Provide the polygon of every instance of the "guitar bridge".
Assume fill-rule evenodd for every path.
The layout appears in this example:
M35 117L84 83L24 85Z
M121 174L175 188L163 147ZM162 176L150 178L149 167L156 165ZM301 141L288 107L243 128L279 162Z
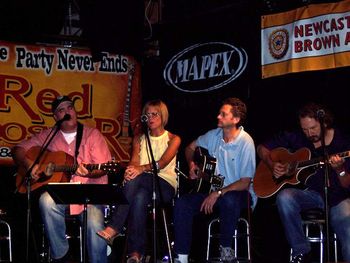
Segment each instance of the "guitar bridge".
M45 171L45 176L47 177L51 177L53 174L55 170L56 165L52 162L51 162L47 164Z

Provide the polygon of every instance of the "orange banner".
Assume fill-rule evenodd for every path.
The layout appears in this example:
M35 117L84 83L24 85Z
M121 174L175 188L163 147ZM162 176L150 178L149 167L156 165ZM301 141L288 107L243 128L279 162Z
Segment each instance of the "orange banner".
M54 125L54 120L51 113L50 104L57 95L67 95L75 101L79 121L98 128L105 137L110 147L112 154L116 160L127 161L130 157L130 146L132 133L138 126L137 121L140 115L141 98L140 83L140 66L130 57L119 55L104 53L101 62L93 62L91 54L88 50L61 47L15 44L7 42L0 42L0 164L12 165L11 147L35 133L43 129Z
M336 3L314 4L283 13L262 16L261 21L261 41L262 78L266 78L294 72L328 69L347 66L350 66L350 0L346 0Z

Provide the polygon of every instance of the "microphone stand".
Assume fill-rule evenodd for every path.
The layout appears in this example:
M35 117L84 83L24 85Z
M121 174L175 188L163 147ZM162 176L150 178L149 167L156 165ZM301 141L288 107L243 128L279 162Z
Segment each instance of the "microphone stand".
M31 173L35 165L39 163L44 153L51 142L60 129L61 122L60 122L55 125L54 129L54 133L52 135L52 130L48 135L40 151L35 160L27 171L25 175L24 182L26 184L27 198L27 207L26 228L26 262L30 262L29 259L29 237L30 233L31 213ZM47 140L49 137L51 139Z
M148 129L146 125L146 122L143 122L144 126L144 128L143 128L147 143L151 158L152 169L153 175L152 187L153 187L152 201L152 205L153 233L153 259L154 263L157 263L157 253L156 230L156 190L158 187L159 197L159 202L161 207L162 213L163 222L165 231L170 263L173 263L170 243L168 231L167 227L167 223L165 213L162 193L160 188L160 184L158 174L158 166L154 158L153 152L149 136Z
M318 116L318 119L320 123L321 129L321 144L323 151L323 155L325 167L324 174L324 197L325 215L325 219L326 239L326 261L329 262L330 260L329 236L329 209L328 194L328 190L330 186L329 175L330 173L329 156L325 143L325 133L324 116Z

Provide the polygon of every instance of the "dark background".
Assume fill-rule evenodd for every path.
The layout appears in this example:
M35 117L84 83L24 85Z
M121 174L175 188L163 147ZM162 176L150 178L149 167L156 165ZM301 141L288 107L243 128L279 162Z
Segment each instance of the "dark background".
M162 1L161 17L154 20L152 26L152 35L144 19L145 8L149 2L137 1L90 0L82 1L43 1L4 0L0 7L0 39L29 43L49 43L64 44L69 43L73 46L88 46L97 61L101 50L132 55L138 59L142 65L142 85L143 101L160 98L165 101L169 108L170 114L168 129L182 137L182 143L178 157L180 161L180 168L186 173L187 169L184 159L184 147L198 136L209 129L216 127L216 116L222 100L230 96L240 97L248 105L248 119L244 127L252 136L257 145L278 131L297 128L296 112L301 105L309 101L321 103L332 110L335 116L336 124L348 132L350 131L350 112L348 90L350 67L320 71L297 73L261 80L260 61L260 16L264 14L276 13L312 3L331 2L329 1L277 1L173 0ZM233 82L222 88L214 91L194 94L181 92L167 85L162 76L165 63L180 50L193 44L208 41L226 41L238 47L242 47L248 52L248 66L245 72ZM252 217L253 245L253 262L288 262L289 250L275 206L273 198L259 200ZM2 167L1 171L0 206L9 212L10 220L22 218L15 221L14 236L15 247L23 247L25 228L26 201L24 196L13 198L15 168ZM80 20L71 22L80 29L78 34L66 36L60 33L67 22L67 9L69 5L80 15ZM201 252L203 248L197 243L194 256L198 258L205 255ZM185 179L181 178L181 191L187 191L189 187ZM15 257L23 259L24 253L16 253ZM203 237L195 240L204 240Z

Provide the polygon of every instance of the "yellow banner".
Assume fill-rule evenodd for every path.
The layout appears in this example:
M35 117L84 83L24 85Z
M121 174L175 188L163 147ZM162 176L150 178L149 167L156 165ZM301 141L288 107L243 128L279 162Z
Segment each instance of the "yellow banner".
M296 72L328 69L347 66L350 66L350 0L335 3L317 4L310 5L287 12L263 16L261 19L261 50L262 72L262 78L266 78Z
M105 137L116 160L125 161L130 160L130 147L132 132L136 132L141 109L140 74L140 66L130 57L119 55L104 53L101 62L93 62L91 54L88 50L60 47L16 44L7 42L0 42L0 164L12 165L12 161L10 147L26 139L36 132L55 124L52 116L50 104L58 95L67 95L75 101L79 121L99 129Z

